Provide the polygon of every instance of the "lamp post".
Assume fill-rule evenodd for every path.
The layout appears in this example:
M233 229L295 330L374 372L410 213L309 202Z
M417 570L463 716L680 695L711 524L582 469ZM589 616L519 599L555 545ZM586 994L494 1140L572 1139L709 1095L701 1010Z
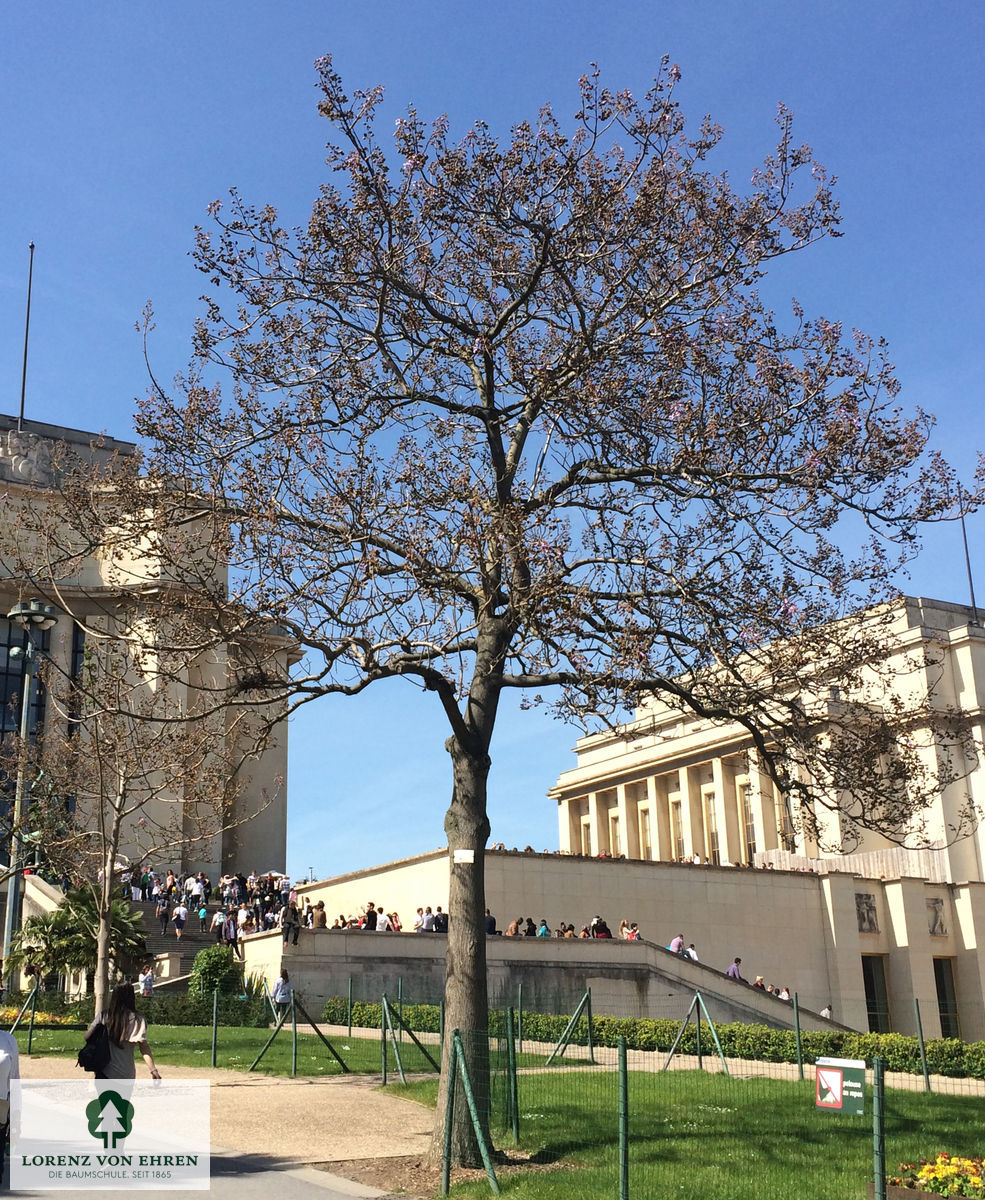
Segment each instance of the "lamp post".
M18 602L7 615L8 620L26 631L26 643L23 648L24 664L21 690L20 739L13 814L9 852L9 869L2 953L4 982L9 986L11 981L7 967L8 956L14 932L19 923L22 845L19 831L23 821L25 800L31 693L35 656L34 633L51 629L58 619L54 607L37 599ZM21 649L11 647L10 655Z

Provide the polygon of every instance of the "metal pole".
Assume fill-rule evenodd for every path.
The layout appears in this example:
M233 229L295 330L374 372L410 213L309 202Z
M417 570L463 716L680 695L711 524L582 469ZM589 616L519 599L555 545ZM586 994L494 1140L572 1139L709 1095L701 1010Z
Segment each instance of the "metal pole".
M618 1040L618 1127L619 1149L619 1200L629 1200L629 1115L627 1058L626 1037L620 1036Z
M31 1010L28 1037L27 1046L27 1052L30 1056L32 1052L34 1027L37 1003L37 996L40 984L40 975L39 980L32 992Z
M20 738L12 827L9 852L10 863L7 884L7 895L2 953L5 986L9 989L12 985L12 978L7 965L14 932L19 923L22 847L20 833L24 812L26 770L27 764L31 689L34 662L33 643L30 627L25 630L24 668L21 691Z
M441 1194L446 1197L449 1191L453 1126L456 1084L458 1047L456 1039L452 1037L449 1055L448 1078L446 1096L445 1121L443 1135L442 1175Z
M591 989L589 988L587 992L587 1011L588 1033L588 1041L589 1059L592 1064L595 1064L593 1018L591 996Z
M398 1033L398 1040L402 1040L403 1028L402 1030L403 1016L402 979L402 977L398 977L397 984L397 1009L400 1020L401 1027Z
M347 1036L351 1039L352 1033L352 978L350 974L348 981L347 1017Z
M517 1053L522 1055L523 1049L523 1019L522 1015L523 1011L522 998L522 982L518 982L517 989Z
M805 1078L804 1069L801 1030L799 1011L798 993L794 992L792 997L794 1016L797 1061L798 1067L798 1077L802 1082Z
M22 432L24 419L28 354L30 317L33 274L33 261L35 245L32 241L29 245L29 273L27 297L24 342L22 370L22 377L19 414L17 428L18 433Z
M509 1007L506 1011L507 1035L508 1099L508 1107L514 1144L518 1146L519 1140L518 1087L515 1036L515 1016L513 1008Z
M387 1063L388 1053L387 1036L386 1013L386 1001L384 997L381 1007L381 1057L382 1061L381 1074L381 1078L382 1086L387 1086Z
M217 1061L217 1015L218 987L213 990L213 1005L212 1028L211 1051L211 1066L215 1069Z
M297 1060L298 1044L297 1021L296 1008L294 1000L294 992L292 986L290 1002L291 1006L292 1036L292 1061L291 1076L296 1078L297 1072Z
M926 1054L925 1044L918 997L914 997L914 1006L917 1032L925 1090L931 1092L931 1084Z
M696 1049L698 1070L703 1070L703 1064L700 1023L700 1009L695 1006L694 1010L696 1027Z
M884 1125L884 1058L876 1057L873 1061L873 1157L874 1179L874 1200L886 1200L885 1130Z

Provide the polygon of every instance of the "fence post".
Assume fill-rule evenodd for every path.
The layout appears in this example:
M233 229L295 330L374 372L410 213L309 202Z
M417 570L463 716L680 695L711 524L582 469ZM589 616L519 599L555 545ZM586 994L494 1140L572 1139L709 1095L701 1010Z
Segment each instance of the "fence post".
M522 1002L522 981L517 984L517 1050L518 1054L522 1054L523 1050L523 1019L522 1015L523 1011Z
M352 1034L352 978L350 974L348 978L347 1009L347 1037L351 1038Z
M448 1059L448 1078L446 1096L445 1121L443 1135L442 1176L441 1195L447 1196L449 1191L453 1122L455 1099L458 1048L456 1039L452 1037Z
M398 976L397 985L397 1009L400 1027L397 1036L398 1040L402 1041L403 1029L403 999L402 976Z
M381 1002L381 1044L382 1066L381 1070L382 1080L382 1086L387 1086L387 1063L388 1053L386 1019L385 1004Z
M587 989L587 1010L588 1032L588 1040L589 1060L594 1065L596 1061L594 1051L594 1035L592 1005L591 994L591 988Z
M873 1158L874 1180L874 1200L886 1200L885 1128L884 1123L884 1058L876 1056L873 1061Z
M296 1078L297 1072L297 1054L298 1048L297 1019L293 988L292 986L290 1003L291 1005L292 1041L292 1061L291 1076Z
M217 1013L218 987L213 990L212 1032L211 1039L211 1066L215 1069L217 1061Z
M32 992L32 998L27 1047L27 1053L31 1055L33 1043L33 1036L36 1012L38 988L37 985Z
M508 1108L514 1144L518 1146L519 1138L518 1089L517 1064L515 1039L515 1015L512 1007L508 1007L506 1011L508 1088Z
M798 1077L802 1082L805 1078L799 1009L798 993L794 992L792 997L794 1017L796 1048L798 1071Z
M916 1025L922 1070L926 1092L931 1092L931 1084L926 1055L925 1041L923 1033L919 1002L918 998L914 997L914 1005Z
M618 1133L619 1155L619 1200L629 1200L629 1116L628 1093L627 1048L625 1036L620 1035L618 1039Z
M696 1049L698 1069L703 1071L703 1063L700 1021L701 1014L699 1008L695 1007L696 1039Z

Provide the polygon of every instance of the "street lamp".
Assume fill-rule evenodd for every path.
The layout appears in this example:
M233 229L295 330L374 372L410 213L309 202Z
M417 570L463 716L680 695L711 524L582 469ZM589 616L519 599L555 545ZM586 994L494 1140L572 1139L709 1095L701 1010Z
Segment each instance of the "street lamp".
M18 602L7 615L7 619L26 632L26 643L24 647L12 647L9 652L12 657L23 653L24 663L21 692L20 737L13 817L9 854L9 869L2 953L3 974L8 987L10 983L7 961L14 932L19 923L21 871L21 840L19 831L23 820L29 728L31 689L34 670L35 650L34 633L51 629L57 621L56 608L37 599Z

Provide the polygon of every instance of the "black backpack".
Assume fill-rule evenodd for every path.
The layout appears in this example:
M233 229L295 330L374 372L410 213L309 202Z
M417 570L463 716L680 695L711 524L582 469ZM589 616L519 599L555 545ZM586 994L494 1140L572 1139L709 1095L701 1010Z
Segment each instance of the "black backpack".
M101 1022L94 1027L93 1031L80 1050L77 1057L77 1065L85 1071L94 1072L101 1072L109 1063L111 1054L109 1036L105 1025Z

